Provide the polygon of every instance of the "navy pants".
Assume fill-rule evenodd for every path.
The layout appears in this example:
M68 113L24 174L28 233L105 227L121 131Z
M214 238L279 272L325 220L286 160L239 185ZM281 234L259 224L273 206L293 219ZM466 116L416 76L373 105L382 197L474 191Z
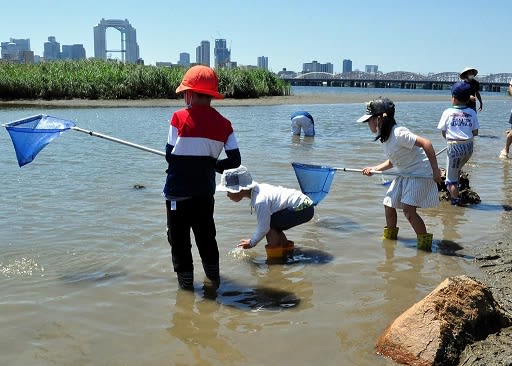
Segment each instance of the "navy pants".
M173 202L166 199L167 219L167 231L168 241L171 246L172 260L175 272L193 272L193 264L191 238L191 229L194 234L195 241L202 261L203 265L219 266L219 253L216 238L216 230L213 216L214 214L214 196L209 197L197 197L175 202L175 208Z

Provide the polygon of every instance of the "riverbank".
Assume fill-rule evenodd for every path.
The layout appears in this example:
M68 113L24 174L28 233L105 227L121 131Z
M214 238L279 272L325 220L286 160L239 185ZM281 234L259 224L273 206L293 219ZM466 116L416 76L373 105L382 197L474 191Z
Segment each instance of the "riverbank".
M502 307L505 313L512 317L512 242L509 240L505 240L483 246L477 250L475 262L481 269L483 273L482 281L492 290L494 298ZM493 366L512 365L512 327L508 327L498 333L490 335L485 339L468 346L460 357L459 366Z
M447 100L447 96L439 94L428 95L424 95L390 92L386 92L386 89L368 89L368 94L306 94L283 96L266 97L247 99L237 99L229 98L221 100L214 100L211 105L218 106L252 106L281 105L285 104L294 105L319 104L336 104L363 103L380 95L384 95L396 102L420 102L429 101L434 102ZM105 100L90 100L82 99L60 100L39 100L22 100L0 101L0 108L44 107L47 108L92 108L145 107L174 107L183 105L183 99L143 99L129 100L125 99ZM495 95L486 96L486 100L506 100L506 96L500 94Z

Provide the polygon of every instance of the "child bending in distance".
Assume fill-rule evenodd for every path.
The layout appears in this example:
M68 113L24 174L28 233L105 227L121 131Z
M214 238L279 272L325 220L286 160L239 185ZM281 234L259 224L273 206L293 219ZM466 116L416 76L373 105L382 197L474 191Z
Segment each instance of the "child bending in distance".
M373 167L366 167L362 170L364 175L371 176L373 171L384 171L395 167L402 175L393 180L387 192L383 202L385 211L386 225L384 229L384 239L396 239L398 234L397 219L397 209L401 209L417 235L418 248L430 251L432 242L432 234L427 232L424 221L417 212L417 208L425 208L437 206L439 202L437 184L442 182L434 149L430 140L414 134L405 127L399 127L395 120L395 104L387 98L379 98L366 104L366 114L359 118L358 122L367 122L372 133L376 134L375 141L379 140L382 144L386 155L389 159Z
M311 220L314 214L314 208L312 200L300 191L273 185L255 182L245 166L239 166L238 168L225 170L222 175L220 183L217 187L217 191L226 191L228 198L235 202L239 202L244 198L250 199L251 211L255 209L257 221L257 226L256 230L250 239L241 239L237 247L245 249L254 248L265 236L267 241L266 250L268 257L277 257L285 255L293 250L293 242L288 240L284 231Z

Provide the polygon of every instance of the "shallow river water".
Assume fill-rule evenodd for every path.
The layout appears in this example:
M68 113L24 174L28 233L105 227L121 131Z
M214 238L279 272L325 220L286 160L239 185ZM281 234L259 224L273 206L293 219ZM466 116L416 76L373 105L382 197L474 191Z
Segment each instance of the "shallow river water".
M4 186L0 208L0 364L7 365L342 365L389 365L394 364L374 353L374 342L390 322L449 276L461 274L480 275L472 260L472 249L494 240L509 236L510 213L502 208L512 204L512 183L511 162L498 159L512 103L504 98L486 101L473 157L467 165L471 186L481 197L482 203L469 208L452 207L443 201L438 208L419 211L436 240L432 254L416 250L414 233L403 216L399 214L399 241L381 240L384 221L382 198L386 190L381 177L365 177L357 173L337 172L329 194L317 207L313 221L287 231L288 238L296 242L296 253L290 262L268 264L262 243L244 255L231 251L240 238L249 238L256 224L247 200L234 204L223 194L217 194L215 215L223 281L216 295L202 291L203 274L196 248L196 289L194 293L178 291L165 232L165 210L162 195L166 167L165 158L69 130L46 147L31 164L19 169L7 131L0 132L0 172ZM294 161L358 169L384 160L381 144L373 141L367 126L354 122L365 110L362 104L311 105L250 106L217 108L233 122L243 159L256 181L298 188L298 183L290 163ZM6 109L0 112L1 123L36 114L45 113L75 121L79 126L164 151L171 108ZM448 101L444 102L397 102L397 122L432 140L437 151L446 145L435 126ZM289 115L297 109L307 109L316 119L317 136L312 139L290 137ZM444 166L444 155L440 155L440 166ZM453 245L463 248L454 253Z

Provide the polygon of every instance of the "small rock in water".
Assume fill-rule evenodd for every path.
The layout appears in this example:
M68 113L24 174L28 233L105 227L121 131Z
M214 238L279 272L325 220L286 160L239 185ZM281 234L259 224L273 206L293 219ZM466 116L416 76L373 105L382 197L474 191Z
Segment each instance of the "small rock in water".
M145 189L146 187L144 185L140 184L136 184L132 187L135 189Z

